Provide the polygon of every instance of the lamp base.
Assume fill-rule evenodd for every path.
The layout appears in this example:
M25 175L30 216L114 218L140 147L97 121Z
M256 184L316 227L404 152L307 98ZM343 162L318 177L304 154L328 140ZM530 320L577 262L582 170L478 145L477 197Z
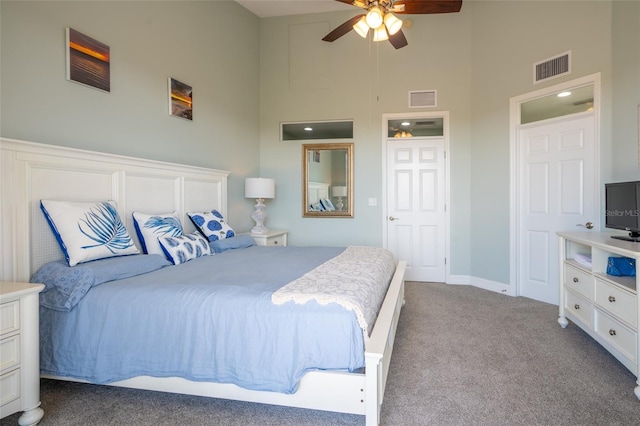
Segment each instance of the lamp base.
M251 229L251 233L258 234L262 234L267 232L270 230L264 226L264 221L268 215L267 215L263 201L263 199L256 199L255 211L252 213L251 217L257 224Z

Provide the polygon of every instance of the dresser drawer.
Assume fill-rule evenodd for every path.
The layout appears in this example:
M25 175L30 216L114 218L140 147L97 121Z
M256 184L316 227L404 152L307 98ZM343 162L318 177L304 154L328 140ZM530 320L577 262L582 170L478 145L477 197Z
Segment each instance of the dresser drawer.
M565 309L583 322L588 328L592 328L593 309L592 305L585 299L569 290L565 290Z
M20 312L20 304L19 300L16 300L0 304L0 336L13 332L18 330L20 326L19 322Z
M637 306L636 295L619 288L603 280L596 279L595 300L600 307L630 324L637 330Z
M10 369L16 366L20 363L20 336L21 335L17 334L0 340L0 373Z
M595 311L595 325L594 329L597 334L621 352L632 361L635 362L637 354L636 353L636 343L637 333L625 326L621 323L597 309Z
M594 300L594 279L592 275L586 272L565 263L564 272L564 285L569 288L573 289L584 296L589 300Z
M20 397L20 371L21 370L17 369L0 375L0 408L13 401Z

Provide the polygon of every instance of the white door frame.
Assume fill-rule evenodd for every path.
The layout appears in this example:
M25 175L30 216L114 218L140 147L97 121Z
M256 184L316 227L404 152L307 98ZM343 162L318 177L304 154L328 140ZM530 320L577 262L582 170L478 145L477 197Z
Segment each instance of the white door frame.
M381 144L382 162L382 183L383 187L382 196L382 231L383 247L388 249L388 229L389 221L387 220L388 214L387 205L388 197L387 190L388 186L387 165L388 120L404 118L411 119L422 119L443 118L443 133L445 156L445 226L445 255L446 259L445 270L445 282L449 283L451 261L450 250L450 160L449 111L433 111L429 112L390 113L384 113L382 116L382 140Z
M510 98L510 281L511 295L517 296L521 294L520 283L518 279L518 253L519 247L518 234L520 215L518 207L518 196L517 191L519 187L518 174L519 159L518 130L520 123L520 106L524 102L543 97L553 93L591 84L594 86L594 111L589 113L594 115L594 180L596 185L595 202L595 211L599 213L601 201L600 154L601 88L601 76L599 72L576 79ZM600 231L600 214L596 214L594 218L594 228ZM549 120L557 121L562 118L554 118Z

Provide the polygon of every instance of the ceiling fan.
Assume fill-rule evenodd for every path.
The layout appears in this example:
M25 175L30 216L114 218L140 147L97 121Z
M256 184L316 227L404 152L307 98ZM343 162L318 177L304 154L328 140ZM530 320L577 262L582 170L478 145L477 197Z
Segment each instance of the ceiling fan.
M326 35L322 40L332 42L346 34L353 29L363 38L367 37L369 29L373 29L373 41L379 41L388 40L397 49L405 47L408 43L401 29L402 21L393 14L430 14L459 12L462 5L462 0L335 0L340 2L353 5L367 11L348 20Z

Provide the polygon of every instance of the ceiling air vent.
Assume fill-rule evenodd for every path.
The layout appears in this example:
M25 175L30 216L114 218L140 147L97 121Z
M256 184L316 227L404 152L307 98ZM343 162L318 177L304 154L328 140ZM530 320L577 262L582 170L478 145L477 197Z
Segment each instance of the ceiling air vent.
M409 108L432 107L436 107L436 100L437 90L424 90L422 91L409 91Z
M533 68L534 76L534 84L539 82L558 77L562 75L569 74L571 73L571 52L569 51L552 58L546 59L542 61L535 63Z

